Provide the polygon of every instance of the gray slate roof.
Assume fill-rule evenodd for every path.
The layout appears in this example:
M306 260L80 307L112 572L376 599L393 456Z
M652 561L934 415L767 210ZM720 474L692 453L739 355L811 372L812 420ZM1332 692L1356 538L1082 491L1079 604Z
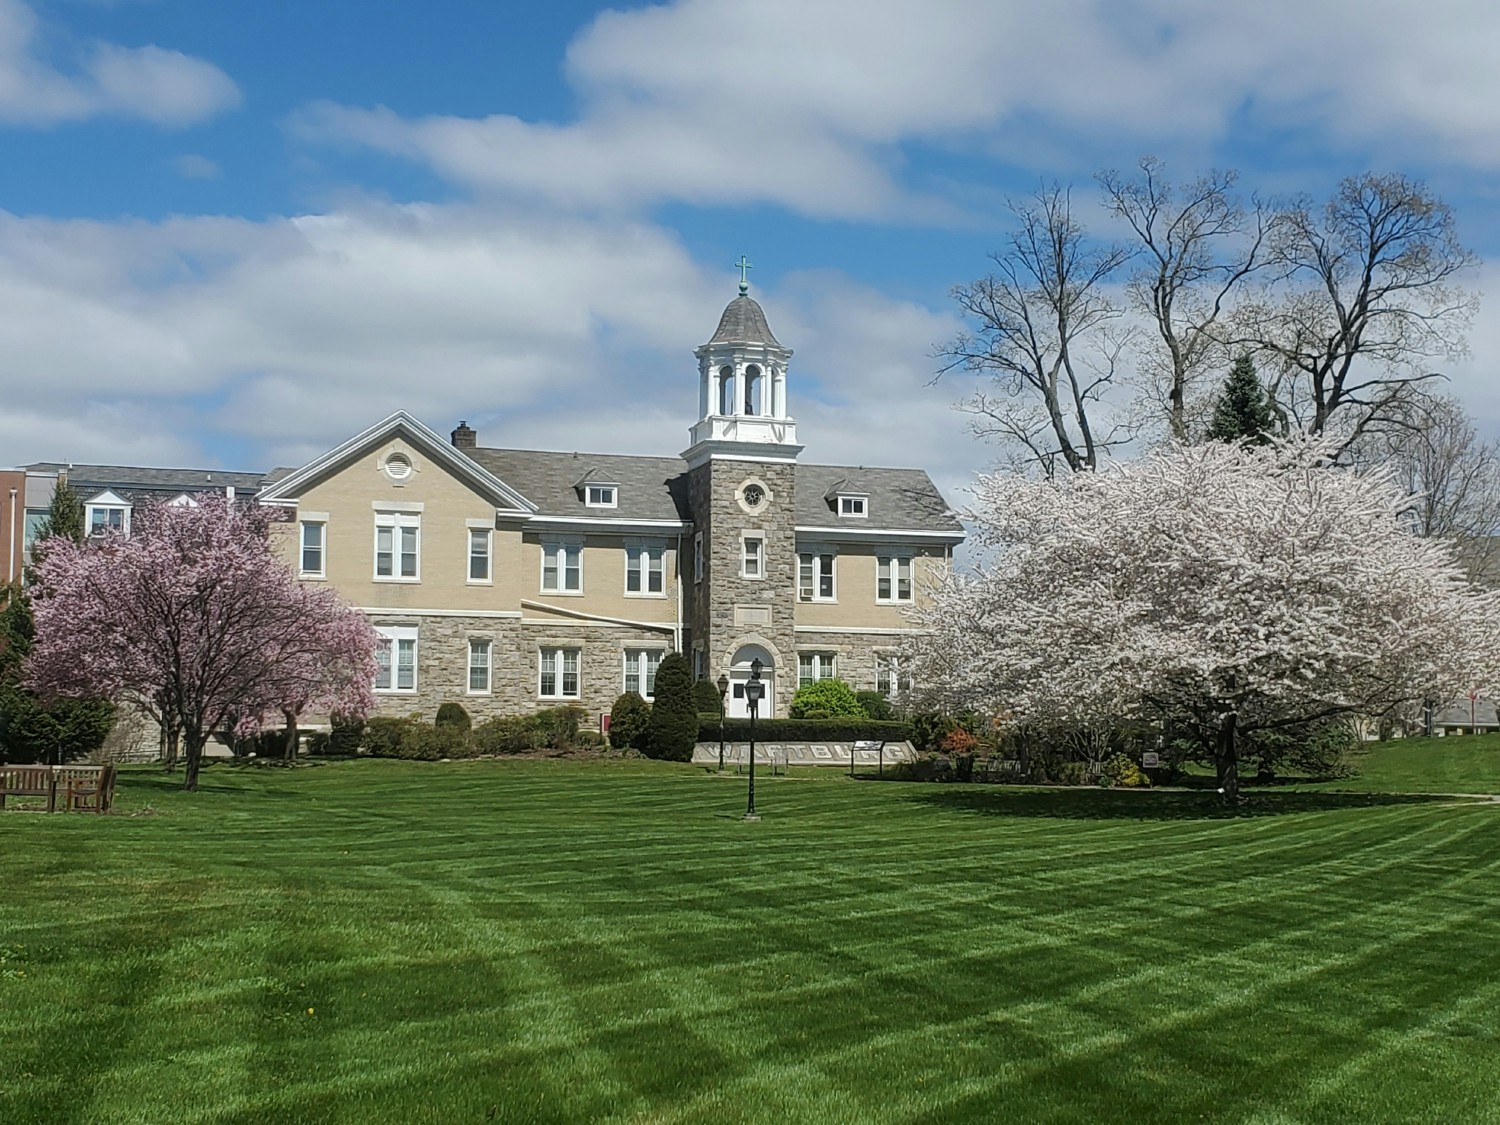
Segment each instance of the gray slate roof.
M237 496L253 497L265 481L265 474L257 472L236 472L207 469L175 469L125 466L87 465L43 462L26 466L28 471L66 474L70 487L84 500L109 489L132 503L153 499L169 500L184 493L223 492L227 486L233 486Z
M539 506L539 515L636 519L691 523L687 486L687 466L680 458L480 448L465 451L478 463ZM859 530L915 530L963 534L963 528L932 481L923 470L798 464L796 524ZM586 478L620 484L617 509L587 508L578 485ZM867 518L840 518L836 513L833 486L842 481L842 490L870 496Z
M770 329L762 308L754 299L742 294L733 299L724 310L717 329L709 343L757 343L780 347Z

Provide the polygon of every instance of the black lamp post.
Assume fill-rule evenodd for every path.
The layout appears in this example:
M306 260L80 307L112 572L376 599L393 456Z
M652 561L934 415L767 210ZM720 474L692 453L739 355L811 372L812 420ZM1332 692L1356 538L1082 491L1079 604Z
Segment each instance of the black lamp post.
M716 683L719 695L720 712L719 719L719 752L718 769L720 773L724 773L724 724L726 697L729 686L729 681L727 675L721 673Z
M758 712L758 706L764 692L764 685L761 680L762 663L758 658L751 662L751 675L745 686L745 694L748 706L750 722L749 741L749 770L747 811L743 819L747 821L756 821L760 819L755 810L755 725Z

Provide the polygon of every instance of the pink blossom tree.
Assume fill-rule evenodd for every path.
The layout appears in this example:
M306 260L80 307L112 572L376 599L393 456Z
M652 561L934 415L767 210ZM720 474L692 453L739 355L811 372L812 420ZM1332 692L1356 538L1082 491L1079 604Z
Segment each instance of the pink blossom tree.
M27 665L26 683L43 696L108 698L134 705L182 735L185 755L185 789L196 790L203 747L212 732L232 728L248 734L274 716L314 710L361 716L372 707L377 637L361 613L346 607L332 590L303 586L274 551L270 533L280 514L206 494L192 506L148 505L136 511L130 538L111 535L82 545L62 540L49 542L34 588L36 642Z
M920 647L918 677L960 703L1035 725L1109 723L1171 715L1194 731L1216 764L1227 799L1237 799L1239 736L1345 714L1377 718L1424 700L1444 700L1500 684L1500 596L1469 585L1447 541L1421 537L1402 520L1410 500L1388 474L1329 467L1325 442L1301 440L1257 448L1218 443L1160 451L1132 464L1043 482L1005 475L980 478L976 490L977 539L994 554L971 574L953 576L920 618L930 632Z

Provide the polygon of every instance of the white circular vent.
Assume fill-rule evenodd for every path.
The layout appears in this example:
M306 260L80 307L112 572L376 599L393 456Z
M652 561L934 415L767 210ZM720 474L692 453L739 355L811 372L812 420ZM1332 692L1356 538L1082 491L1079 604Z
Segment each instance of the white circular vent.
M384 463L384 470L387 476L398 481L407 479L413 473L413 467L411 461L405 454L397 452L387 456Z

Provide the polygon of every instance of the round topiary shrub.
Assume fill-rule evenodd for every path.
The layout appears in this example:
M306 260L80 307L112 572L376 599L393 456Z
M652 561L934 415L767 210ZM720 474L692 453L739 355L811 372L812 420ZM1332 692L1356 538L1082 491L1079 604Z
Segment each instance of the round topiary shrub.
M689 663L680 653L670 653L661 661L655 684L655 698L647 730L645 750L649 757L674 761L690 761L698 734L698 719Z
M471 718L462 705L456 702L449 701L441 704L436 712L435 725L439 727L449 727L468 732L472 726Z
M609 743L616 750L643 749L651 716L652 707L637 692L626 692L615 699L610 714Z
M790 704L790 717L794 719L814 718L866 717L866 712L853 692L846 683L836 677L813 682L798 688Z
M708 680L699 680L693 684L694 699L697 711L701 714L711 714L717 716L720 710L721 698L716 685Z

